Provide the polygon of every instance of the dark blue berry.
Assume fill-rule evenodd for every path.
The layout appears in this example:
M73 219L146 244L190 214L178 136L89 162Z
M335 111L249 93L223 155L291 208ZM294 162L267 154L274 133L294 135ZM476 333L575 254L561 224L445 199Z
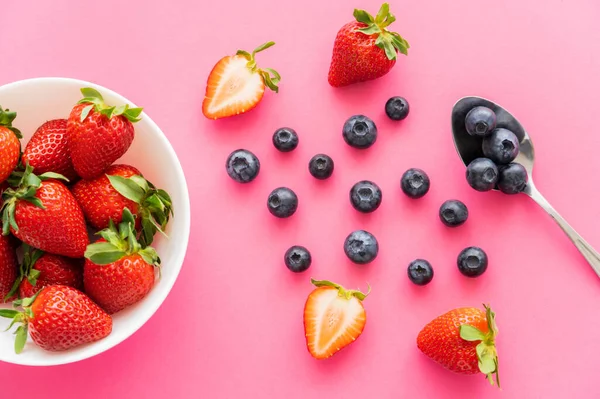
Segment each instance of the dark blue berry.
M367 264L374 260L377 256L379 248L376 238L369 232L363 230L359 230L351 233L346 239L344 245L344 250L348 258L353 262L359 264Z
M295 149L298 145L299 140L297 134L294 129L285 127L276 130L273 135L272 141L276 149L282 152L289 152Z
M465 223L468 218L468 210L465 204L458 200L449 200L444 202L441 206L439 210L439 215L440 219L446 226L451 227L456 227L461 225Z
M284 187L279 187L271 192L268 197L267 206L271 214L280 218L286 218L292 216L296 212L298 205L298 197L291 189Z
M258 174L260 169L260 163L257 157L250 151L242 149L238 149L230 154L227 159L226 168L228 175L237 182L242 183L248 183L254 180Z
M457 263L459 271L464 275L468 277L476 277L482 275L486 271L488 264L488 258L485 252L480 247L467 247L458 255Z
M517 156L519 152L519 143L518 139L514 133L507 129L502 128L498 128L493 130L490 135L485 137L483 141L482 148L484 155L493 161L497 164L507 164L513 161Z
M405 98L398 96L392 97L386 102L385 107L385 111L387 115L390 119L398 121L406 118L409 113L409 104Z
M429 190L430 186L430 180L427 174L423 170L415 168L411 168L404 173L401 179L401 187L403 192L409 197L415 199L423 197Z
M474 189L481 192L489 191L494 188L498 180L499 174L498 168L492 160L485 158L477 158L468 165L466 172L466 178L469 185Z
M524 191L527 185L528 179L527 171L521 164L515 163L511 163L508 165L499 167L499 172L498 187L500 191L506 194L516 194Z
M309 171L312 176L318 179L323 180L328 178L332 175L334 168L334 163L331 157L327 155L323 154L316 154L309 162Z
M483 106L479 106L470 110L467 115L465 121L465 127L469 135L483 137L489 135L496 127L496 121L497 123L496 114L490 109Z
M310 266L312 262L312 258L310 253L305 247L301 246L292 246L287 250L285 254L284 259L286 265L289 270L296 273L300 273L306 271Z
M431 265L428 261L421 259L416 259L410 263L407 270L410 281L417 285L425 285L429 283L433 279L434 273L433 269Z
M356 115L349 118L345 123L343 127L343 137L347 144L355 148L362 149L368 148L375 143L377 136L377 129L375 123L369 118L363 115Z
M350 191L350 200L353 207L358 211L365 213L369 213L375 211L380 205L382 201L382 191L376 184L370 181L360 181L353 186Z

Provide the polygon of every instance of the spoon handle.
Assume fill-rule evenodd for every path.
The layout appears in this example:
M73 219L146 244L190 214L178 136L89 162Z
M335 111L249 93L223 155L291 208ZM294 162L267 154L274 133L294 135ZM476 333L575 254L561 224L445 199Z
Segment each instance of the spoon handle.
M528 186L527 194L545 210L557 223L569 238L575 245L599 277L600 277L600 254L577 233L568 223L551 205L531 183Z

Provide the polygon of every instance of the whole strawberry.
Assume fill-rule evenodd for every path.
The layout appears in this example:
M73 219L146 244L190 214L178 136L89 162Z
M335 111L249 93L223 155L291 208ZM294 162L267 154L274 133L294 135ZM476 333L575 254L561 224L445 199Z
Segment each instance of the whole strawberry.
M11 291L18 276L18 262L14 243L11 236L0 236L0 303L8 302L12 300L14 295Z
M17 187L6 189L2 195L4 202L2 209L3 227L3 234L7 236L10 232L20 240L31 246L50 253L75 258L82 258L89 240L83 214L77 202L67 187L56 179L64 177L50 172L38 176L32 173L33 168L28 165L22 175Z
M495 321L495 315L488 305L484 305L485 311L477 308L460 308L452 310L438 317L425 326L417 337L417 346L424 354L451 371L462 374L476 374L480 372L485 374L490 383L494 385L494 377L499 387L498 368L498 360L495 341L498 330Z
M159 266L160 260L155 250L151 247L142 248L136 239L135 224L134 216L127 208L123 211L122 220L117 231L112 219L109 223L109 228L100 232L102 239L95 243L89 245L85 253L84 276L84 286L87 294L108 313L113 314L136 303L145 297L154 285L155 279L155 272L154 268Z
M71 287L59 285L44 287L35 297L15 301L15 306L23 306L24 311L20 312L10 309L0 309L0 316L14 319L11 325L20 324L16 331L15 349L16 353L21 353L26 343L28 332L34 342L44 350L53 351L64 351L88 343L97 341L109 335L112 330L112 318L84 294L76 289Z
M78 178L69 155L67 139L67 119L57 119L46 122L37 129L27 144L22 156L22 163L28 163L33 167L36 174L42 174L48 172L55 172L64 176L71 182Z
M130 108L126 105L116 107L106 105L102 96L99 92L91 88L84 88L80 90L84 96L72 110L67 123L67 131L70 155L75 171L84 179L91 179L99 176L128 150L134 138L134 128L132 122L138 122L143 108Z
M375 18L364 10L354 9L354 16L356 20L345 25L338 31L335 41L328 79L331 86L338 87L344 86L359 82L376 79L388 73L395 64L398 52L407 55L409 43L397 33L388 31L387 27L397 19L389 11L389 5L384 2Z
M16 112L10 112L8 109L4 110L0 105L0 183L8 179L8 178L18 164L21 146L19 141L22 137L21 132L11 125L16 117Z
M163 232L172 213L172 206L170 196L163 190L157 189L149 182L145 180L139 170L129 165L114 164L110 166L103 175L91 180L82 180L73 186L72 191L81 207L87 221L94 227L99 230L108 228L110 219L116 224L120 223L124 209L128 208L136 218L136 228L141 228L140 242L144 247L151 244L154 236L157 231Z

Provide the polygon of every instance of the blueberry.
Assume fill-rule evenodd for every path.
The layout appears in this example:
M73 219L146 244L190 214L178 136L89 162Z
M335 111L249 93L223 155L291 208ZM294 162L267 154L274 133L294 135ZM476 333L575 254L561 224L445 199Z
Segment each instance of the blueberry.
M521 164L515 163L511 163L508 165L500 166L499 171L498 187L500 191L506 194L516 194L522 192L526 187L528 180L528 176L526 170Z
M466 178L469 185L475 190L483 192L488 191L494 188L498 180L499 174L498 168L494 162L486 158L477 158L468 165L466 172Z
M459 271L464 275L468 277L476 277L482 275L486 271L488 264L488 259L486 254L480 247L467 247L458 255L457 263Z
M349 118L345 123L343 127L343 137L347 144L355 148L362 149L368 148L375 143L377 136L377 129L375 123L369 118L363 115L356 115Z
M310 253L305 247L301 246L291 246L286 252L284 257L284 261L288 269L293 272L298 273L306 271L310 266L312 262L312 258Z
M311 175L317 179L323 180L328 178L332 175L334 168L334 163L331 157L327 155L323 154L316 154L309 162L309 171Z
M513 161L517 156L519 152L519 143L518 139L514 133L507 129L502 128L498 128L493 130L490 135L484 138L482 148L485 157L489 158L497 164L507 164Z
M272 138L273 144L275 148L282 152L289 152L295 149L298 145L298 136L294 129L283 127L285 128L280 128L275 131Z
M398 96L392 97L386 102L385 107L385 111L388 117L393 120L397 121L405 119L409 113L409 104L405 98Z
M416 259L410 263L407 270L410 281L417 285L421 285L420 286L428 284L433 279L434 273L433 269L431 265L428 261L421 259Z
M446 226L451 227L456 227L461 225L465 223L468 217L468 210L465 204L458 200L449 200L444 202L441 206L439 210L439 215L440 219Z
M359 264L367 264L374 260L377 256L379 249L377 239L369 232L363 230L359 230L351 233L346 239L344 245L344 250L348 258L353 262Z
M411 168L405 172L402 176L401 181L401 186L402 190L407 196L411 198L416 199L423 197L429 190L430 186L430 180L427 174L423 170L415 168Z
M271 192L268 197L267 206L271 214L280 218L286 218L292 216L296 212L298 205L298 197L291 189L284 187L279 187Z
M468 133L472 136L478 136L483 137L489 135L496 127L496 121L497 121L495 112L488 108L483 106L478 106L469 111L465 119L465 126Z
M359 212L368 213L375 211L380 205L382 201L382 191L374 182L364 180L357 183L350 189L350 200L353 207Z
M238 183L248 183L254 180L260 171L260 163L257 157L250 151L242 149L238 149L229 155L226 164L226 169L229 176Z

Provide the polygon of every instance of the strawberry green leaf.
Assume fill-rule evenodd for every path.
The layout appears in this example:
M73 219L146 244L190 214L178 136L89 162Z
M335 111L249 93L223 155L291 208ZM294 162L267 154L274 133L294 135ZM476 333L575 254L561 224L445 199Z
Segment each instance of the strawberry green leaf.
M112 175L107 175L110 182L113 187L118 192L126 198L139 204L144 200L145 194L144 190L132 179L126 178L120 176Z
M36 286L37 282L38 279L41 273L39 270L33 269L32 269L30 273L27 275L27 279L30 283L32 286Z
M483 332L477 328L470 325L464 324L460 326L460 336L463 340L470 341L480 341L484 340L485 336Z
M238 50L236 53L236 55L240 55L247 59L247 60L251 60L252 56L249 52L242 50Z
M254 58L254 55L259 52L263 51L275 45L275 42L271 41L258 46L256 49L254 49L251 56Z
M139 175L134 175L127 178L134 182L145 192L149 190L151 185L149 183L143 176ZM154 188L153 185L152 188Z
M93 105L88 105L82 109L80 118L80 122L84 122L87 117L91 111L94 107Z
M389 13L389 4L387 3L383 3L375 18L375 23L377 24L381 24L387 17Z
M96 242L88 245L84 254L85 258L98 265L105 265L113 263L127 255L127 253L114 246L114 245L108 242Z
M0 317L9 318L15 318L20 312L10 309L0 309Z
M43 181L45 180L52 179L62 180L68 182L70 180L63 175L58 173L52 172L47 172L40 175L39 174L39 179Z
M368 35L372 35L376 33L380 33L381 32L380 28L376 25L371 25L365 28L357 29L361 32Z
M135 123L141 120L140 116L143 110L143 108L128 108L123 114L124 117L130 121L130 122Z
M27 339L27 327L25 324L18 327L15 334L16 334L15 343L14 345L15 353L20 354L23 350L25 346Z
M104 100L100 92L92 88L81 88L80 91L84 97L85 98L90 98L100 100L102 103Z
M493 357L491 356L484 356L478 363L479 369L482 373L487 375L492 373L496 371L496 365Z
M155 249L151 247L147 247L145 248L139 252L139 255L143 258L145 262L151 265L158 267L160 264L160 259Z
M116 231L109 229L104 229L98 233L101 237L105 239L108 243L112 244L115 248L122 250L124 250L124 249L121 244L122 239Z
M375 21L372 15L367 12L368 11L358 9L354 9L353 15L357 21L362 23L369 24L374 23Z
M29 202L35 206L41 209L46 209L42 202L39 198L35 197L25 197L21 199ZM12 224L12 219L11 221L11 226ZM14 225L13 228L15 227Z

